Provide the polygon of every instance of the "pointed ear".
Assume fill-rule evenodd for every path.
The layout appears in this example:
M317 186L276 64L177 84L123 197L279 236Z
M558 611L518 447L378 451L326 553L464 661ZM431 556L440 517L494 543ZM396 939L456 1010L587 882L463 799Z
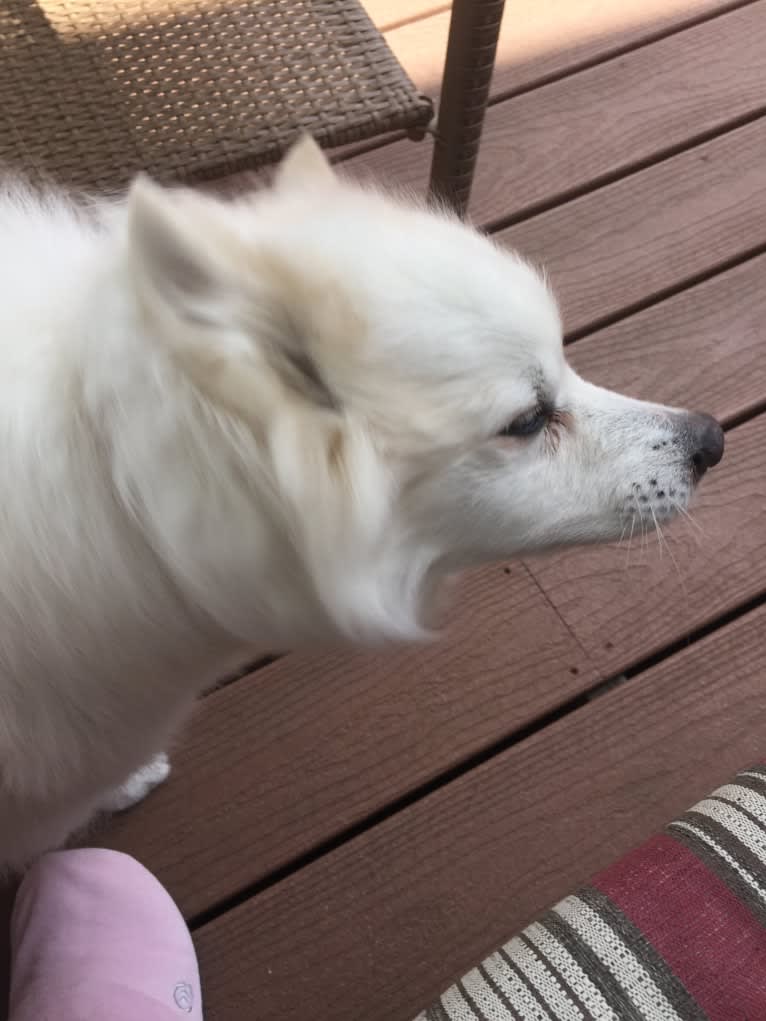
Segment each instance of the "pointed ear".
M311 336L337 331L335 305L322 289L267 251L251 250L237 237L214 201L190 191L167 190L140 176L128 196L128 259L139 301L153 319L158 335L200 389L252 422L286 391L325 408L333 408L336 402L313 359Z
M310 134L304 133L290 149L277 169L274 180L274 186L278 189L307 189L326 186L337 181L337 177L327 158Z
M141 298L150 302L154 311L201 323L216 323L229 290L226 267L222 254L226 249L226 239L206 199L191 192L171 191L163 188L142 175L136 179L128 195L128 242L130 263Z

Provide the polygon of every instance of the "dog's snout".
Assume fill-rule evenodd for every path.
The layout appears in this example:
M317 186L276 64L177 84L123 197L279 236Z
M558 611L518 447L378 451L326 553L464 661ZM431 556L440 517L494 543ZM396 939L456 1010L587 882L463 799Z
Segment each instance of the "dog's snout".
M689 446L694 474L697 478L701 478L709 468L715 467L721 461L724 451L724 433L719 423L711 415L695 413L688 416Z

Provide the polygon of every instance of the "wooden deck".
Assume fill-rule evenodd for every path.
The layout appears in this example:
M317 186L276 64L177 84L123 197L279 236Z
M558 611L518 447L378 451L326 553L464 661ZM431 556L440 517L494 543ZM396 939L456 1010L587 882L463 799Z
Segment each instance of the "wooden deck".
M665 402L696 406L717 414L727 427L727 455L703 487L692 524L682 519L659 540L494 567L464 580L446 639L436 646L382 656L346 652L287 656L209 694L177 746L173 779L134 812L112 822L99 841L135 854L164 881L190 920L201 960L209 1021L407 1021L451 980L565 893L766 749L766 0L513 0L508 5L471 215L548 268L562 302L572 363L595 381ZM369 0L369 9L415 80L431 92L437 86L447 32L449 6L433 0ZM345 160L346 171L423 189L430 159L429 143L393 142Z

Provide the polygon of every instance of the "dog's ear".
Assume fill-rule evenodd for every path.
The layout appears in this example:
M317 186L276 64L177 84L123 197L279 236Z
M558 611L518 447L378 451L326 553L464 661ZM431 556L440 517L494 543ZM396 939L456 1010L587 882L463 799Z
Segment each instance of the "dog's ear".
M140 176L133 185L128 198L128 252L131 271L139 300L178 362L209 395L243 411L243 400L251 413L267 394L275 400L286 391L329 409L338 405L323 377L314 356L324 340L350 321L345 308L339 307L335 290L324 281L310 281L280 257L242 242L213 199L187 191L169 191ZM226 394L210 392L215 385Z
M232 289L227 263L232 260L222 228L211 209L211 201L192 192L168 191L141 174L135 181L128 195L128 235L129 257L134 280L141 296L157 315L172 315L184 321L213 322L225 314L223 308Z
M311 135L305 133L295 142L276 170L274 181L274 187L281 190L288 189L310 189L327 186L337 181L337 176L324 153Z

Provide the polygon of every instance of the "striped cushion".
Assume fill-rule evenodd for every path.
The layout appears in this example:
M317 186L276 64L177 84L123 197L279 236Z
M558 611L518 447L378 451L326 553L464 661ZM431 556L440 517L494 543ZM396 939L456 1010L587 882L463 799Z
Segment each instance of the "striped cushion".
M706 1021L766 1021L766 767L761 766L739 773L734 782L718 789L657 836L596 877L590 886L567 898L465 976L416 1021Z

